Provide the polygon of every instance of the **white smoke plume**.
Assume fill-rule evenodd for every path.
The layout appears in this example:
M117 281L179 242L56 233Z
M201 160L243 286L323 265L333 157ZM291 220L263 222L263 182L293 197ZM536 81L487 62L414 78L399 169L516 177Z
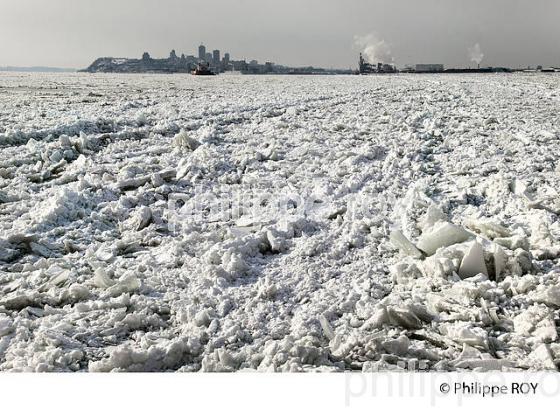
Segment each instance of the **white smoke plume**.
M477 42L474 46L469 48L469 55L470 59L478 65L481 63L484 57L484 54L481 49L480 45Z
M384 63L389 64L394 62L394 59L392 55L391 49L388 43L381 39L379 39L373 34L367 34L369 35L361 36L355 35L354 40L355 46L360 49L366 61L371 64Z

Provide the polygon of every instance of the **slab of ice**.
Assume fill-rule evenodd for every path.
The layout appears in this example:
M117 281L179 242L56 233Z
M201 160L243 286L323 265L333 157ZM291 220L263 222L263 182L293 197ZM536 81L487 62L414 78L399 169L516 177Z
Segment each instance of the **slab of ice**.
M487 348L488 344L488 336L487 332L483 329L479 327L475 327L468 323L454 323L456 324L447 325L443 326L444 330L448 337L460 343L464 343L471 346L475 346Z
M431 204L428 208L425 215L423 216L418 224L422 231L428 230L430 228L436 223L440 221L447 221L447 215L442 211L440 207L435 204Z
M415 245L406 238L401 231L395 230L390 233L390 240L392 244L403 252L404 254L418 258L422 257L422 254Z
M474 241L465 254L461 262L458 273L460 278L464 279L475 276L481 273L487 275L488 273L484 258L484 254L482 245L478 242Z
M417 247L428 255L432 255L440 248L463 242L472 237L472 234L471 234L461 227L448 222L438 222L420 236L417 243Z

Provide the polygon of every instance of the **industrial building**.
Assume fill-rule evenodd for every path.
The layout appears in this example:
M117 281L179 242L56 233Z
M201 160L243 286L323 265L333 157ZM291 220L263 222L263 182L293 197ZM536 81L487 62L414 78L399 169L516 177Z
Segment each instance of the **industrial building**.
M420 73L430 73L443 72L444 70L444 65L442 64L416 64L415 67L415 72Z
M397 73L397 70L395 66L391 64L381 63L373 64L366 62L361 52L359 58L359 74L378 74Z

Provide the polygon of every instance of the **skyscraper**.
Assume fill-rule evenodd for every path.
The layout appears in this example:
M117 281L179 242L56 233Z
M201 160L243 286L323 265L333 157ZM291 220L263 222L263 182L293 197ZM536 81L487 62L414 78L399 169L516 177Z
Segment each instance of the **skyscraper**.
M199 59L204 60L206 59L206 47L202 44L201 44L198 49L198 55Z
M212 60L213 64L215 67L219 67L220 63L220 51L218 50L213 50L213 56Z

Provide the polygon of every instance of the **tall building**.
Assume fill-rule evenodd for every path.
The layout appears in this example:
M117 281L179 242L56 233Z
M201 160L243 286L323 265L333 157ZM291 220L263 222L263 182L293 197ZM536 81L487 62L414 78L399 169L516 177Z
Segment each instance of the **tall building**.
M204 60L206 59L206 47L202 44L201 44L198 49L198 55L199 59Z
M212 61L214 66L217 67L220 65L220 51L218 50L213 50Z
M224 64L225 66L229 65L230 61L230 54L226 52L224 55Z
M212 62L212 53L207 52L204 57L205 61L209 63Z

